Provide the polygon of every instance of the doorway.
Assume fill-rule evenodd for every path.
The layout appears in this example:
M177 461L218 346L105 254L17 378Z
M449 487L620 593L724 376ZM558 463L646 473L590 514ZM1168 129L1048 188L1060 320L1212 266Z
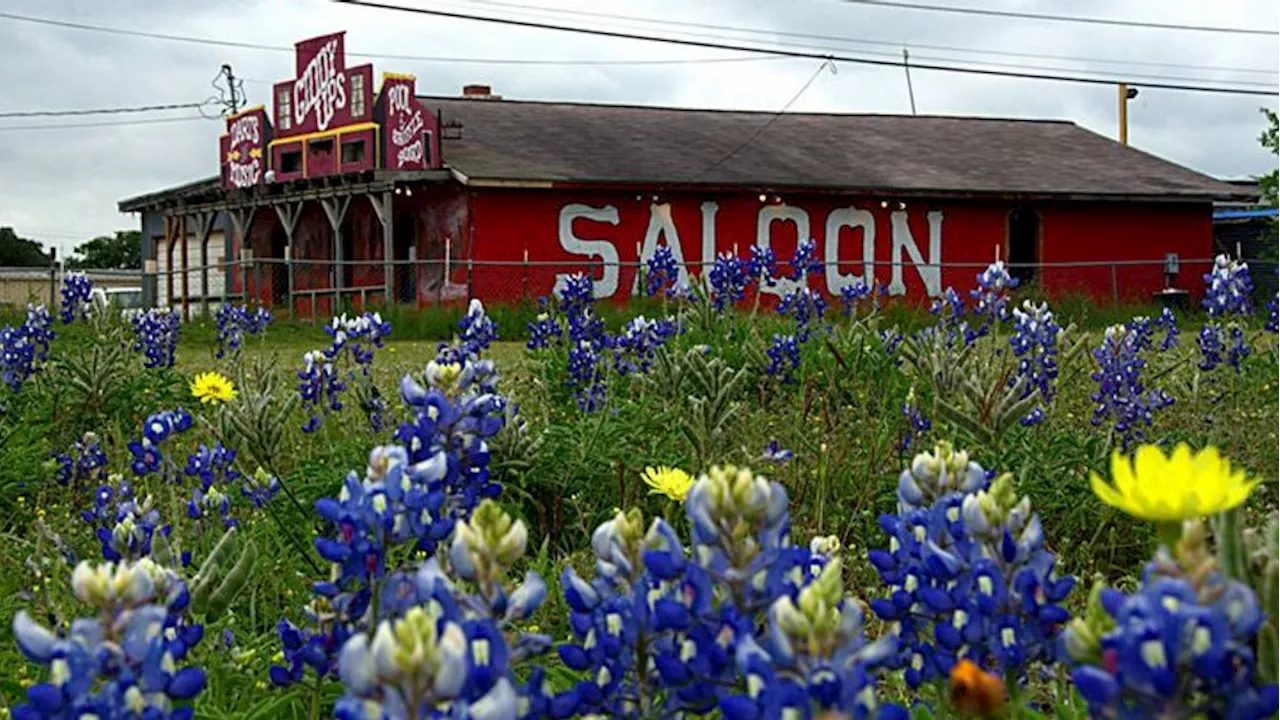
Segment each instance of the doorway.
M269 274L267 281L270 288L270 302L273 307L279 307L287 305L288 287L287 267L283 262L288 241L287 233L282 225L276 222L272 231L270 245L270 257L265 266Z
M412 248L416 246L417 233L416 218L412 213L403 213L395 215L393 223L393 257L396 262L394 267L395 297L398 303L414 303L416 299L416 270L414 265L409 262Z
M1040 255L1041 217L1036 209L1023 206L1015 208L1009 213L1007 223L1008 260L1012 277L1018 280L1021 287L1036 282Z

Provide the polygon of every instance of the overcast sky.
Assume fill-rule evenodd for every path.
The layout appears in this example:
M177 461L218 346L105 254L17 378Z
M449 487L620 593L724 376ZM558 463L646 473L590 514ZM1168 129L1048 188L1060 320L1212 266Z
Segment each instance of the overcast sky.
M533 12L503 3L833 37L906 45L918 62L1036 65L1153 82L1156 74L1201 82L1277 84L1278 38L1069 24L904 10L829 0L657 0L390 0L401 4L660 34L699 33L730 37L728 31ZM360 52L451 58L619 60L741 58L738 54L517 28L340 5L321 0L168 0L4 0L0 12L149 32L287 47L306 37L346 29L349 63L365 62ZM137 219L116 211L117 200L215 175L221 121L207 120L71 129L33 129L60 123L101 123L196 115L187 110L153 114L0 120L0 223L65 251L94 235L137 227ZM214 95L211 83L223 63L232 63L252 104L269 104L269 83L293 76L291 52L220 47L54 27L0 18L0 112L92 108L197 102ZM506 97L779 111L820 67L816 60L770 58L738 62L666 65L550 66L374 59L375 70L415 73L422 94L455 94L468 82L488 83ZM1261 174L1276 165L1255 139L1264 125L1259 106L1276 107L1276 98L1143 89L1129 107L1132 145L1211 175L1233 178ZM1115 88L916 71L912 74L919 113L1068 119L1113 138L1117 129ZM1280 5L1273 0L932 0L936 4L1176 23L1277 29ZM793 111L908 113L910 108L902 69L839 63L835 74L824 71L792 106ZM737 35L739 43L782 42L826 47L826 52L885 57L901 54L899 45L846 43L783 35ZM960 49L1039 54L1042 58L964 52ZM1208 70L1186 65L1266 71Z

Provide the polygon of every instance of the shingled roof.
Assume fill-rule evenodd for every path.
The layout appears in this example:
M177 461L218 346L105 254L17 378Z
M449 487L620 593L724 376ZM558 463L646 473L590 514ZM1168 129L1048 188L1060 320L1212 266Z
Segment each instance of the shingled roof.
M1084 129L1071 122L964 117L748 112L613 105L422 97L422 103L461 128L442 135L442 159L470 183L546 183L663 186L744 186L763 189L815 189L939 195L985 195L1202 200L1237 196L1240 189Z

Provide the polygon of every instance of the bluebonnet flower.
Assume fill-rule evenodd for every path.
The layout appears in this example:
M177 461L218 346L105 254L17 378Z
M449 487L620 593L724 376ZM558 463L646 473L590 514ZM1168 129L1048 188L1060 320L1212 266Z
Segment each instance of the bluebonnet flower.
M1213 268L1204 277L1206 290L1202 305L1213 318L1233 315L1248 315L1251 311L1251 296L1253 288L1247 263L1235 261L1225 255L1219 255L1215 260Z
M367 311L357 317L349 317L345 314L333 318L330 324L324 327L326 334L333 338L331 346L324 351L325 357L331 362L336 363L345 351L349 350L351 358L361 369L362 373L367 375L376 350L384 346L383 339L391 333L391 324L382 319L379 313Z
M622 331L611 343L613 350L615 371L622 375L648 372L658 348L662 346L680 330L677 322L671 317L659 320L648 320L641 314L631 320L623 327Z
M131 468L136 476L142 477L161 471L164 457L159 446L170 437L184 432L192 426L192 416L182 408L174 410L166 410L150 415L143 423L142 439L129 441L127 446L132 456Z
M568 378L565 383L574 394L576 405L585 412L593 412L603 407L607 392L605 381L605 352L611 348L615 340L606 332L603 321L594 313L594 283L586 274L575 274L567 278L560 290L559 303L565 319L568 350L567 357ZM540 317L538 321L549 333L554 329L558 337L559 325L553 319ZM531 326L531 348L535 343L535 328Z
M565 278L563 286L559 288L558 295L561 312L568 317L578 315L592 306L594 302L594 282L590 276L584 273L576 273Z
M26 689L26 703L13 707L14 718L146 718L186 720L194 715L190 707L176 707L174 703L191 700L205 688L205 673L196 666L178 667L190 648L201 640L204 627L182 620L189 599L185 584L171 571L145 559L135 562L93 566L81 562L72 574L71 583L77 599L93 608L93 615L73 621L66 635L59 635L41 626L22 610L13 621L14 638L26 659L48 667L49 680Z
M1201 329L1197 337L1197 345L1200 351L1202 359L1198 366L1201 370L1212 371L1223 362L1223 353L1225 349L1223 345L1221 327L1215 324L1207 323Z
M1023 675L1035 663L1052 663L1058 659L1057 634L1069 616L1060 605L1074 585L1074 578L1058 578L1054 571L1056 558L1043 547L1043 534L1038 516L1032 515L1028 498L1017 499L1008 474L988 485L988 471L942 442L933 453L918 454L899 478L897 514L881 516L880 525L890 539L889 549L872 551L869 556L881 578L891 589L890 597L873 600L872 607L878 616L892 624L900 645L895 664L903 669L905 682L912 688L948 674L956 661L966 658L980 667L1000 667L1006 674Z
M840 299L843 306L845 318L850 317L861 305L864 300L872 297L872 290L862 278L858 278L851 283L845 285L840 288Z
M88 432L70 448L68 452L59 454L54 458L57 465L57 480L62 485L77 485L83 482L98 482L104 479L106 475L107 456L101 448L97 434Z
M182 320L177 312L169 309L154 308L133 318L135 338L133 349L144 353L145 359L144 366L149 369L160 368L170 368L174 365L175 355Z
M1116 325L1106 329L1102 345L1091 352L1099 368L1090 375L1098 385L1098 390L1090 395L1095 404L1091 424L1101 426L1105 421L1119 437L1121 448L1126 449L1143 438L1143 427L1150 427L1155 413L1173 403L1174 399L1162 390L1154 388L1148 389L1142 381L1142 372L1146 365L1138 346L1140 336L1126 326Z
M488 349L491 343L497 339L497 332L496 325L488 316L480 300L472 299L469 304L467 312L459 322L458 327L461 332L459 337L462 351L468 355L477 357L484 351Z
M1062 330L1046 302L1037 305L1029 301L1024 301L1022 309L1013 309L1014 333L1008 338L1014 356L1019 359L1015 378L1011 378L1011 383L1024 382L1022 398L1034 393L1039 393L1040 404L1019 420L1024 425L1037 424L1044 419L1045 409L1054 399L1058 374L1057 358L1059 350L1058 343Z
M898 452L906 452L914 445L919 443L932 428L931 421L920 409L915 397L915 387L909 390L907 397L902 406L902 414L907 420L908 428L896 445Z
M218 347L215 357L222 358L228 353L238 353L246 335L255 336L262 333L273 320L271 313L264 308L258 308L251 312L246 306L235 306L224 302L215 313L214 318L218 333Z
M799 368L801 363L800 348L799 342L795 336L774 334L773 342L766 352L770 362L764 371L770 376L780 377L783 382L790 383L795 381L795 373Z
M1162 310L1161 317L1154 321L1154 327L1161 330L1165 333L1160 345L1160 351L1167 351L1179 345L1179 330L1176 317L1172 311L1167 307Z
M646 527L640 511L619 512L592 534L595 574L588 582L566 567L562 579L574 640L559 647L560 660L585 678L549 701L552 717L592 713L624 718L704 714L718 709L727 718L785 717L784 708L795 709L797 717L808 717L813 709L838 709L862 718L876 707L870 688L871 671L892 652L892 642L865 644L856 604L840 590L841 560L827 543L810 551L790 545L785 490L745 469L717 466L693 485L685 504L694 544L687 552L673 528L659 518Z
M19 392L27 379L34 373L37 348L25 326L12 327L6 324L0 331L0 378L15 393Z
M93 528L104 558L109 561L132 560L148 557L151 553L153 539L156 532L165 530L160 524L159 512L154 507L150 496L138 500L130 483L117 476L112 476L109 483L99 486L95 493L92 509L82 511L81 518Z
M561 342L564 330L554 315L548 311L546 298L540 298L540 305L541 310L534 320L527 323L527 330L529 338L526 344L527 349L534 350L548 348L552 344Z
M1275 684L1263 685L1255 676L1254 640L1265 615L1250 587L1218 574L1203 547L1192 549L1184 536L1176 560L1163 546L1144 570L1141 587L1131 595L1108 589L1095 590L1086 619L1074 621L1068 632L1067 647L1080 663L1072 672L1072 681L1089 706L1091 716L1130 719L1157 717L1206 717L1254 720L1275 716L1279 699Z
M932 301L930 307L930 314L948 321L962 321L968 310L966 302L952 287L948 286L943 292L941 296Z
M187 506L188 516L194 519L201 519L210 511L216 512L220 517L224 526L229 527L237 525L237 521L230 516L230 498L228 494L234 484L240 484L241 474L233 468L236 453L219 442L212 447L202 444L188 457L184 472L186 476L197 481Z
M582 340L568 350L568 385L574 393L576 403L582 411L590 413L602 408L606 399L606 388L604 382L603 360L595 344L587 340Z
M92 283L85 273L75 272L68 272L64 274L62 286L60 290L61 298L60 318L63 324L68 325L78 319L84 320L89 318L92 302Z
M1266 303L1266 308L1268 312L1265 324L1265 329L1270 332L1275 333L1280 332L1280 290ZM1280 274L1280 267L1278 267L1278 274Z
M814 291L806 287L788 291L778 304L777 309L780 315L793 318L796 328L795 335L797 340L802 343L807 342L810 336L812 323L821 322L827 306L826 301L820 292Z
M1012 277L1002 261L995 261L976 277L978 286L969 293L975 302L974 313L982 318L984 324L1005 321L1008 317L1008 294L1019 285L1018 279Z
M790 260L791 271L787 278L793 281L801 281L809 275L821 275L824 271L824 267L818 252L818 246L817 241L811 238L798 243L797 247Z
M256 508L261 509L274 498L281 488L278 478L268 473L260 467L253 475L241 477L240 488L241 495L250 501Z
M748 272L747 264L734 254L726 252L717 256L708 274L708 280L713 307L718 312L722 312L742 301L752 279Z
M41 304L29 304L27 306L27 315L24 326L28 340L35 346L35 360L46 361L50 343L56 337L53 328L53 318L46 307Z
M776 284L777 262L775 254L771 247L762 247L758 245L751 245L747 267L747 273L753 281L767 287L771 287Z
M679 270L674 255L668 245L660 245L655 250L653 256L649 258L645 265L645 296L652 297L663 291L667 297L673 297L674 289L679 280Z
M781 466L793 459L793 454L791 450L780 447L779 443L775 439L771 439L761 457L762 460Z
M322 416L342 409L341 395L346 387L333 363L324 351L309 351L303 355L304 368L296 373L300 381L298 388L303 411L310 414L309 420L302 428L303 432L314 432L322 424Z

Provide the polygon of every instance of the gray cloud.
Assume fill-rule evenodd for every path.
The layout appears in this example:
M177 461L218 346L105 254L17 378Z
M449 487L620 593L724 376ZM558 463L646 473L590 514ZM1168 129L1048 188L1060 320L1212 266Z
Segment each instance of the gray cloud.
M1275 83L1275 74L1247 75L1180 68L970 55L918 46L941 45L1080 58L1276 69L1277 39L1029 22L894 10L827 0L720 0L626 3L621 0L510 0L586 11L885 41L910 45L913 59L1069 67L1111 76L1168 75L1215 81ZM622 59L725 57L724 53L389 13L313 0L211 0L198 3L158 3L142 0L18 0L5 5L8 12L140 30L285 46L305 37L345 29L349 51L452 57ZM209 121L61 130L9 130L4 127L127 120L119 116L66 119L37 118L0 121L0 222L66 250L91 236L136 225L115 210L119 199L216 174L219 122ZM214 93L210 83L223 62L232 62L253 104L268 104L269 83L293 75L292 54L142 39L0 20L0 96L5 110L72 108L200 101ZM585 66L476 65L375 60L375 69L415 73L423 94L455 94L467 82L487 82L506 97L778 110L821 65L817 60L772 59L699 65ZM1263 123L1258 106L1277 107L1274 98L1143 90L1130 107L1130 137L1135 146L1209 174L1230 177L1257 175L1275 167L1275 160L1255 142ZM920 113L1067 118L1103 135L1116 135L1115 88L978 77L915 70L913 80ZM1228 16L1197 0L1161 2L1079 0L1067 8L1050 0L1008 0L997 6L1028 11L1151 19L1167 23L1280 25L1280 9L1273 0L1240 0ZM837 74L823 73L792 108L799 111L904 113L910 110L902 70L841 63ZM898 47L846 44L777 36L776 41L830 46L832 53L897 55ZM726 32L677 26L645 27L633 22L613 22L611 27L663 34ZM548 20L551 15L476 3L467 10ZM466 0L441 0L442 8L460 9ZM742 43L765 42L767 37L741 35ZM563 22L599 24L586 18L560 18Z

